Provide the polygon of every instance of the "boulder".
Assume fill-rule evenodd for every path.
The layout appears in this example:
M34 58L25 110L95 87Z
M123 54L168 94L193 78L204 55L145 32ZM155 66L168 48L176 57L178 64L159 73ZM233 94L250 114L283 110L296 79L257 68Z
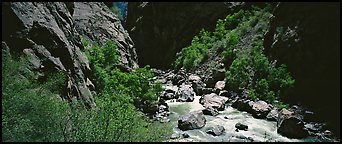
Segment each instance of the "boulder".
M204 116L202 111L194 111L179 117L178 122L178 128L184 131L185 130L199 129L205 126L206 122L206 120Z
M221 91L222 90L225 88L225 81L217 81L215 85L215 89L217 89Z
M185 138L189 138L190 137L188 133L184 132L183 134L182 132L182 137Z
M188 79L190 82L197 81L201 81L201 78L197 75L191 74L188 78Z
M173 133L170 138L171 139L176 139L180 138L180 134L178 133Z
M232 107L237 109L241 111L245 111L249 113L253 112L252 111L252 107L254 103L254 102L247 99L238 99L236 100L232 103Z
M248 126L239 122L237 124L236 122L235 128L237 128L239 130L243 130L247 131L248 130Z
M219 92L219 96L229 97L230 95L228 91L226 90L222 90Z
M277 121L278 117L278 110L277 109L273 109L267 114L266 119L272 121Z
M194 81L192 82L192 86L193 88L195 93L200 96L201 95L203 95L203 89L205 88L205 84L201 81Z
M271 105L266 103L265 101L260 100L258 101L253 103L252 108L252 116L256 118L261 118L261 119L265 118L270 111L271 111L272 107Z
M216 95L218 94L212 93L210 94L208 94L201 97L199 103L200 101L200 105L201 103L205 108L210 107L214 108L220 111L224 110L226 101L228 100L228 98L220 96Z
M286 109L282 109L278 114L277 127L277 132L282 135L291 138L304 138L308 136L309 134L307 130L305 129L304 124L301 117Z
M211 127L205 132L214 136L218 136L223 134L225 130L225 128L223 126L217 125L213 127Z
M194 100L194 96L196 95L191 85L181 85L177 93L176 92L176 97L178 97L177 101L184 102L192 102Z
M206 107L206 108L202 110L204 115L208 115L215 116L219 114L218 110L212 107Z

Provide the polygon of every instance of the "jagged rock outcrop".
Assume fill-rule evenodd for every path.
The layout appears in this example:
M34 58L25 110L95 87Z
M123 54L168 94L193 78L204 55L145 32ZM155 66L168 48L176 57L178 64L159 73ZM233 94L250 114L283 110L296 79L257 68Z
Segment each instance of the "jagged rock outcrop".
M129 70L133 69L138 68L137 60L138 60L133 41L132 40L127 32L123 27L118 17L114 14L111 11L104 3L94 2L90 2L84 3L80 2L76 2L69 5L73 5L73 12L72 17L75 24L76 30L88 40L90 41L90 44L96 40L101 46L108 40L115 41L118 47L118 52L120 55L120 65L129 71Z
M227 3L220 2L204 3L200 2L178 3L166 3L130 2L128 5L128 12L126 24L126 27L137 47L137 52L139 56L139 64L144 65L148 64L153 67L164 68L168 68L173 61L176 54L178 52L184 47L189 45L194 35L198 34L199 30L203 28L212 30L215 28L217 19L223 18L228 14L244 5L244 2L225 2Z
M293 90L285 95L284 99L290 102L299 103L306 106L319 115L321 120L328 120L331 127L337 135L340 135L340 61L340 3L284 3L279 4L275 9L273 13L274 17L271 22L269 31L265 37L264 45L265 51L272 60L277 59L279 64L286 64L288 70L295 79L295 86Z
M112 13L101 3L74 3L52 2L43 3L37 2L14 2L12 3L2 3L2 44L7 45L10 53L17 55L24 54L30 56L30 69L38 72L36 76L38 80L44 80L49 73L57 71L63 71L68 75L68 80L65 86L65 98L69 100L76 98L81 100L88 108L95 107L91 90L95 89L90 79L91 71L89 66L89 62L83 52L84 48L81 42L79 33L88 35L93 39L102 39L101 34L106 36L103 38L109 38L118 42L119 48L125 53L126 59L132 59L127 62L121 61L125 66L134 68L137 67L136 57L133 53L134 49L126 32L125 34L121 24L116 22L116 16ZM87 19L98 19L105 18L106 20L101 21L101 25L90 22L84 22L80 20L76 21L77 17L82 20ZM85 7L91 7L91 9L85 9ZM99 32L94 30L99 28ZM125 59L122 55L121 60Z

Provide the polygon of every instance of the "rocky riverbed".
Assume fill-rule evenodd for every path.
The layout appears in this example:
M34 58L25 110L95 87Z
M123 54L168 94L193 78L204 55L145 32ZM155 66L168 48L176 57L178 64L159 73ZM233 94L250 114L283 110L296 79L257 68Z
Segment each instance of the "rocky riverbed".
M263 142L267 141L286 142L317 141L335 141L332 133L324 127L324 123L313 122L312 118L314 113L295 105L288 109L279 109L270 104L260 100L253 101L245 97L240 96L226 90L224 80L216 82L215 87L208 87L202 81L200 76L186 72L181 70L177 72L156 70L158 76L154 79L163 84L164 90L159 97L158 109L153 118L163 123L170 123L174 126L172 135L169 141L189 141L212 142Z

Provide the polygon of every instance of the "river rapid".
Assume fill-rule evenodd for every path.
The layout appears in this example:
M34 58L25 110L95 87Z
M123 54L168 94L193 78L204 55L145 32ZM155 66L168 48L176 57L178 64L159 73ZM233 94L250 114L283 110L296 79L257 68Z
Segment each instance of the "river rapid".
M228 105L226 107L223 111L219 111L219 115L215 116L205 115L204 116L206 120L206 125L200 129L189 130L185 131L180 130L177 126L177 121L180 116L186 114L190 112L199 110L203 110L204 108L199 102L200 96L195 96L194 101L190 102L178 102L171 100L165 101L168 103L170 112L170 122L174 128L173 129L173 133L177 133L181 134L185 132L189 135L189 138L178 139L178 141L188 141L211 142L252 142L250 141L259 142L264 142L268 141L273 142L288 142L317 141L313 138L297 139L291 139L283 136L277 133L276 122L270 121L263 119L256 119L250 114L246 112L240 111ZM210 127L212 127L216 125L220 125L224 127L225 131L222 135L218 136L214 136L205 132ZM235 124L239 122L248 125L248 130L246 131L242 130L236 131Z

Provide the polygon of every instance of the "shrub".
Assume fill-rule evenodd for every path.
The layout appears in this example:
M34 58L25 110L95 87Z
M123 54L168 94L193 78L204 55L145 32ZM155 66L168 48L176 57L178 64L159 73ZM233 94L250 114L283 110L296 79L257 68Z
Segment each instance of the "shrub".
M33 80L33 73L24 67L29 63L26 59L22 58L18 61L13 60L9 57L3 58L2 67L2 137L3 141L20 141L24 142L29 141L63 141L63 131L60 126L63 122L62 116L67 108L67 104L58 99L58 86L63 85L65 78L62 74L57 74L48 78L48 82L39 84ZM56 87L56 89L52 88Z

